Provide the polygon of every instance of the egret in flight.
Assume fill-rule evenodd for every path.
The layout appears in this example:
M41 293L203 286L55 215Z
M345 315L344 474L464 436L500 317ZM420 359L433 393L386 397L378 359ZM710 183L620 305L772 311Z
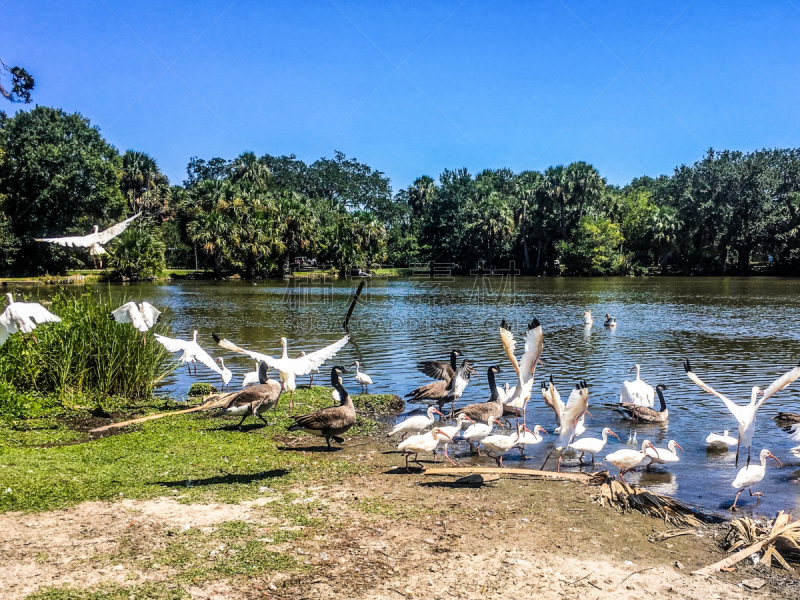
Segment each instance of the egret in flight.
M99 227L95 224L93 233L83 236L74 236L51 238L36 238L36 241L50 243L66 247L74 247L89 248L95 267L102 268L102 255L106 253L103 246L126 230L131 223L142 214L138 213L133 216L125 220L114 225L103 231L99 231Z

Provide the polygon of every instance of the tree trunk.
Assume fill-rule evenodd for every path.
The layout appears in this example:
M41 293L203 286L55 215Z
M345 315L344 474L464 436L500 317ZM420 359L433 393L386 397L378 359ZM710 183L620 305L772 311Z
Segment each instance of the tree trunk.
M749 273L750 269L750 254L751 250L750 247L742 246L737 247L738 253L738 260L739 272L741 275L745 275Z
M223 279L221 266L222 264L222 258L220 252L214 252L214 268L215 276L219 279Z
M543 241L541 237L538 239L537 250L537 260L536 264L535 275L538 275L540 271L541 258L542 254Z
M707 233L704 227L702 231L700 248L699 249L699 255L698 259L697 268L698 272L702 272L703 268L704 253L704 249L706 244L706 237Z
M726 246L725 252L721 266L721 275L724 276L726 272L726 268L729 257L730 252L730 248Z
M521 232L523 244L524 258L524 272L526 275L530 274L530 265L529 246L528 244L527 233L526 212L524 206L523 207L521 222Z

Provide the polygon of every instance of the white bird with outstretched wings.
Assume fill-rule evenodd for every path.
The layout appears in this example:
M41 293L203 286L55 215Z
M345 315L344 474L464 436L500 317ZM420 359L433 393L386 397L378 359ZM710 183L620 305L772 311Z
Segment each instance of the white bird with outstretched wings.
M507 322L503 320L500 327L501 340L505 351L517 375L518 380L513 392L507 403L517 405L521 403L523 410L530 398L534 381L535 368L540 359L543 349L543 335L541 325L535 317L529 325L524 337L524 352L519 362L515 355L516 342ZM523 411L523 423L525 423L525 417Z
M83 236L76 236L49 238L36 238L36 241L50 243L66 247L77 247L90 248L90 254L94 256L98 256L105 253L103 246L126 230L129 225L142 214L137 212L137 214L100 232L99 227L95 224L93 233Z
M13 334L20 331L26 334L31 333L36 329L37 325L48 322L61 322L60 318L49 311L40 304L36 303L15 302L12 294L7 293L8 305L0 316L0 346Z
M143 302L137 306L135 302L131 301L123 305L111 313L114 319L119 323L130 323L139 331L143 333L147 331L157 323L161 312L148 302Z

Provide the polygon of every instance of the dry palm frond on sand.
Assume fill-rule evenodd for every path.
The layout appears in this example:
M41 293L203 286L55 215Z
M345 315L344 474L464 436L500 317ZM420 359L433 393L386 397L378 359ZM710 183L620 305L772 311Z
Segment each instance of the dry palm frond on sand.
M763 541L761 548L765 550L760 562L771 567L773 559L781 566L788 571L794 571L789 562L800 563L800 521L789 522L791 516L780 511L772 523L759 523L748 517L743 517L731 521L728 531L722 542L723 548L730 552L735 552Z
M637 511L649 516L661 519L670 526L686 528L703 526L703 515L692 507L676 499L620 482L610 476L606 470L594 475L590 481L590 485L600 485L600 492L592 499L603 507L607 504L623 513Z

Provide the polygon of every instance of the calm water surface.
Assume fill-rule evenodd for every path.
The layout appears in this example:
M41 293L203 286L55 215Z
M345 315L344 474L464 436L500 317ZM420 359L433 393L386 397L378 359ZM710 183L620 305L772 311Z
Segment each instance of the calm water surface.
M533 316L541 321L544 333L544 354L527 417L529 425L539 423L552 432L556 421L538 392L540 378L552 374L564 400L578 379L586 379L590 388L590 412L585 436L599 436L601 428L609 425L622 439L622 444L612 438L607 448L609 452L624 446L631 426L605 404L618 402L622 381L635 377L627 371L636 363L641 365L643 379L653 386L662 382L670 388L664 394L671 413L668 425L638 425L638 440L649 439L661 447L674 438L686 451L678 464L648 473L632 473L627 479L714 511L726 508L733 501L734 453L707 454L704 440L709 432L736 431L736 422L721 401L697 388L685 375L681 362L689 357L697 374L705 381L737 402L747 402L752 385L766 386L800 361L800 330L797 319L800 296L800 281L768 278L634 278L584 279L550 278L461 278L429 281L392 278L369 280L351 323L352 341L327 367L359 361L375 382L370 392L403 394L429 381L413 367L418 360L445 359L454 346L462 349L482 375L468 386L461 403L483 401L490 397L485 376L487 366L498 364L504 371L498 382L514 382L513 372L502 350L498 330L501 318L509 321L518 335ZM215 331L239 344L272 355L280 355L279 337L288 337L290 356L302 350L313 351L342 337L341 323L358 280L293 284L282 282L175 282L108 287L120 299L148 300L163 309L177 336L187 338L198 328L200 342L214 356L224 356L238 386L243 373L254 370L254 362L216 348L210 334ZM757 489L767 495L757 504L744 493L744 509L766 514L796 508L800 462L787 452L793 444L772 419L778 410L800 411L800 384L796 383L768 401L758 415L752 460L766 446L785 463L782 470L771 460L763 483ZM219 381L203 368L195 379L182 367L161 389L179 397L196 380ZM516 452L507 454L506 464L538 468L550 446L546 443L526 451L533 457L523 463ZM618 317L618 327L612 331L604 329L601 318L607 311ZM595 327L585 328L580 315L590 309L595 317ZM579 469L576 460L564 459L567 470ZM359 385L345 379L345 387L356 394ZM408 404L406 413L421 412L425 407ZM330 382L323 373L319 382Z

